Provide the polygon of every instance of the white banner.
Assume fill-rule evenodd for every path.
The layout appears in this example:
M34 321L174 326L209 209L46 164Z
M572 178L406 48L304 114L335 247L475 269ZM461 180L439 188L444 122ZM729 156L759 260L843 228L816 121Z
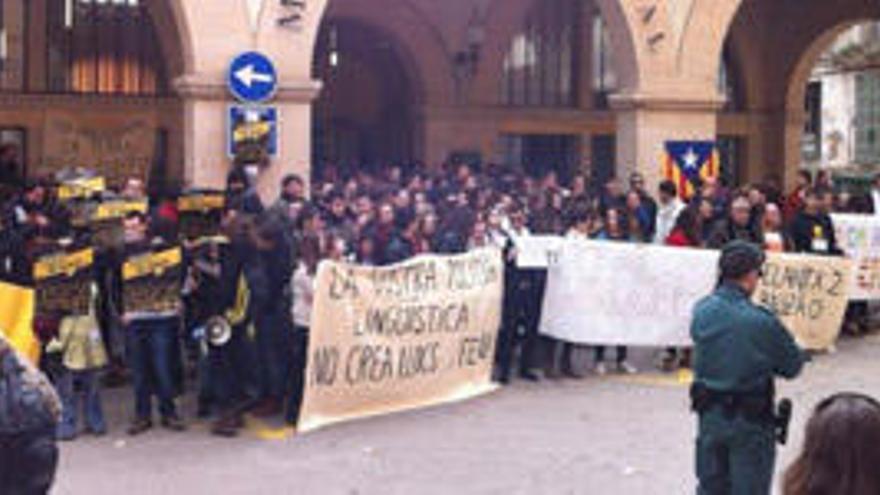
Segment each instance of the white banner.
M549 267L541 327L542 333L562 340L587 344L650 346L689 346L690 342L688 329L693 305L700 298L710 293L714 287L718 252L625 243L587 241L566 241L559 253L558 262Z
M880 300L880 216L845 214L834 214L832 218L835 229L836 239L839 246L854 263L849 285L849 298L853 300Z
M719 253L715 251L607 242L568 240L561 246L556 263L550 264L540 332L557 339L584 344L623 345L657 347L671 346L682 347L691 345L689 329L693 307L702 298L710 294L716 286ZM802 346L817 350L828 349L837 339L847 300L846 282L849 276L850 264L846 259L771 253L765 267L765 276L754 299L775 311Z

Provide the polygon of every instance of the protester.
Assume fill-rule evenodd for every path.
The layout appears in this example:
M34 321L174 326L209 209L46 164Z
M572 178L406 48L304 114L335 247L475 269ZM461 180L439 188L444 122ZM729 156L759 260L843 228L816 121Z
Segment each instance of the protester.
M778 205L769 202L765 207L761 225L761 229L764 240L763 246L766 252L783 252L791 249L791 243L788 234L784 229L782 213Z
M639 202L641 213L646 218L640 219L640 226L642 230L642 236L647 242L651 242L654 238L656 234L656 220L658 213L658 205L656 200L645 190L645 180L643 175L637 172L630 174L630 192L636 193L639 197Z
M791 222L790 229L791 240L795 252L825 255L834 255L841 254L836 242L836 237L832 222L831 217L823 212L822 200L825 195L821 190L809 189L804 193L804 206Z
M180 315L175 312L164 312L138 311L128 308L133 301L122 300L121 319L126 331L127 347L135 394L135 417L128 430L129 435L138 435L152 428L152 394L157 395L162 426L173 431L183 431L186 427L178 414L174 400L175 390L173 371L174 347L179 345L178 334ZM146 216L138 211L127 214L124 223L125 249L126 258L147 253L154 247L167 242L162 239L151 237Z
M818 404L807 424L804 444L801 452L784 475L782 495L871 495L880 493L880 451L877 447L880 443L880 403L869 396L853 393L839 393L827 398Z
M626 215L623 211L614 208L610 208L606 211L605 218L605 222L603 230L598 234L597 239L602 240L624 242L630 242L631 240L627 227L629 224L627 220ZM628 350L626 346L616 346L616 368L618 372L629 374L634 374L638 370L627 361L628 354ZM595 368L595 373L601 376L607 374L607 367L605 363L606 346L596 346L594 354Z
M667 180L660 183L658 190L659 204L655 221L656 227L655 235L653 241L656 244L664 244L675 226L678 218L680 214L685 207L684 203L679 199L676 185L671 181Z
M264 210L264 206L259 196L254 189L246 172L242 168L238 167L229 172L227 177L226 194L226 204L228 208L238 210L245 214L254 215L260 215Z
M626 194L626 217L628 221L628 229L631 240L635 242L650 242L653 237L653 233L655 216L652 212L652 208L644 203L642 197L637 191L632 190Z
M285 414L286 421L291 424L297 424L304 390L309 335L312 317L312 307L315 295L315 280L321 255L320 240L316 237L307 237L301 244L301 250L298 264L292 276L292 309L293 333L291 341L292 370L287 404ZM334 253L339 258L339 246L333 246L326 254Z
M665 240L665 244L669 246L680 247L698 248L702 246L702 220L698 210L693 207L687 207L682 209L675 222L674 226Z
M763 246L763 238L753 212L753 206L746 194L740 193L733 198L726 218L716 223L707 240L707 246L712 249L719 249L730 242L736 240L740 240Z
M4 216L4 224L17 231L21 237L27 241L31 240L39 235L46 235L50 233L53 226L49 210L49 192L45 183L38 181L27 182L22 192L6 209Z
M807 190L813 187L813 178L811 173L806 170L800 170L797 176L795 187L788 196L784 208L784 217L787 223L792 221L797 214L803 209L805 202L805 197Z
M509 369L509 363L513 358L512 342L518 333L518 329L522 326L523 332L520 359L520 377L534 382L541 378L536 372L539 367L539 347L542 340L539 332L541 305L547 275L541 270L515 268L511 274L512 296L506 303L510 305L504 331L509 335L510 348L505 359L507 363L505 368ZM526 225L526 213L521 209L515 209L510 216L510 227L507 233L515 248L519 239L532 236L532 232ZM512 254L515 260L515 250Z
M572 214L571 222L571 226L566 234L566 239L577 241L582 241L589 240L594 227L595 219L595 212L593 212L588 204L581 202ZM553 351L555 363L554 369L559 371L562 375L573 378L582 378L582 375L575 370L574 357L575 351L583 347L583 346L570 342L559 342L554 347Z
M101 399L100 388L101 371L109 362L95 312L97 289L93 288L90 314L66 317L61 321L59 335L54 342L56 351L61 352L63 371L58 380L57 387L63 406L62 419L58 427L58 440L74 440L78 435L78 420L81 401L88 432L96 436L103 436L107 431ZM48 350L53 350L51 343Z
M249 335L249 327L251 323L249 289L243 267L251 254L252 221L245 215L231 209L224 212L219 232L228 240L228 244L220 246L220 264L219 277L213 280L214 290L205 291L206 298L211 294L217 299L212 304L214 317L213 324L229 324L228 341L222 345L207 345L208 355L208 380L215 419L211 426L211 433L225 437L235 436L244 424L242 415L252 404L256 388L254 345ZM212 324L210 318L205 324Z
M605 185L605 187L598 199L599 205L599 214L604 217L610 208L622 208L626 205L626 200L622 184L618 179L612 177Z
M272 214L259 216L249 239L253 249L245 263L245 274L248 284L256 334L259 383L258 401L252 411L256 416L267 417L282 412L290 369L290 357L288 353L290 337L289 281L292 271L291 249L286 243L283 226Z
M713 231L718 220L715 214L714 206L710 200L705 198L697 198L692 204L697 211L699 215L700 228L702 245L706 245Z
M858 201L854 208L857 212L872 215L880 214L880 172L873 177L870 191Z
M692 248L702 248L701 219L698 210L693 207L686 207L678 216L674 227L666 240L666 245L675 247ZM676 367L689 368L691 364L691 353L689 349L677 349L669 346L665 351L660 367L662 371L673 371Z

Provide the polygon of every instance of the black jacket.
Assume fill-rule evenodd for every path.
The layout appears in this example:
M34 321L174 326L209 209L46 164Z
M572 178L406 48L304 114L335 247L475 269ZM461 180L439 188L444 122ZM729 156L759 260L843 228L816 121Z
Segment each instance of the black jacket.
M838 255L843 254L838 247L831 217L825 214L812 215L802 211L795 217L790 226L790 235L795 252L829 255ZM817 249L823 247L827 249Z

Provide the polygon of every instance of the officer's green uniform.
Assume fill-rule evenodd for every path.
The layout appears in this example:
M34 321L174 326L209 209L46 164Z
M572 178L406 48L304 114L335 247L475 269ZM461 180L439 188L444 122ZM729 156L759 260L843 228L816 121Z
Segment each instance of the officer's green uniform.
M695 382L713 391L725 393L760 393L771 388L774 375L792 378L799 374L805 361L805 356L778 318L767 310L753 304L744 290L733 284L725 283L695 306L691 330L695 346ZM698 495L761 495L770 493L775 461L775 427L772 421L756 421L741 414L732 414L723 407L712 407L700 414L696 454L696 467L699 484Z

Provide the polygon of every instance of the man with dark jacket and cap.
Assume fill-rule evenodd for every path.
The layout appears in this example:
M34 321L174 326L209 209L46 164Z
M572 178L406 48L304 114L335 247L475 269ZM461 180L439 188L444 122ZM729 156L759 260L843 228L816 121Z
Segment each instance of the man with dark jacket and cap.
M774 402L774 377L794 378L799 374L807 357L777 317L768 310L754 304L751 299L759 283L765 258L758 246L742 241L733 241L723 248L719 264L720 280L716 291L702 300L695 307L690 331L694 342L694 384L691 392L693 409L699 416L696 450L696 472L699 481L697 495L761 495L770 493L774 468L778 424Z

